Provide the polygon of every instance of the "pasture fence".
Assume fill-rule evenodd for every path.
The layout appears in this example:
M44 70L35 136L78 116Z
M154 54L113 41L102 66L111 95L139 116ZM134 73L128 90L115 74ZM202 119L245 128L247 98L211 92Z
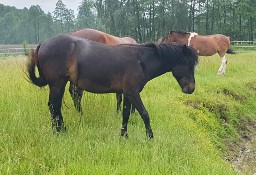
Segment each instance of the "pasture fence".
M22 47L22 45L0 45L0 57L2 56L17 55L27 55L31 49L35 49L36 47L36 45L30 45L26 47Z
M235 52L243 52L252 51L256 51L256 41L231 41L231 47L234 51L235 49Z
M36 47L36 45L30 45L27 47L22 47L22 45L0 45L0 58L1 56L16 55L26 55L31 48L35 49ZM256 41L231 41L231 48L238 52L251 51L256 51Z

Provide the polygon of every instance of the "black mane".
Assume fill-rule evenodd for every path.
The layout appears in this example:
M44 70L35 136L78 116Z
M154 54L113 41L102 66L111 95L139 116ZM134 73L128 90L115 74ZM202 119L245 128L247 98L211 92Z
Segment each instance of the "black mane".
M183 35L190 34L190 32L183 31L179 30L175 31L170 31L170 33L174 32L175 33L179 33L177 34Z
M195 66L198 62L198 58L197 54L193 48L185 45L178 45L165 44L161 44L159 45L155 45L158 51L158 54L163 57L166 61L174 65L179 64L183 64L191 66Z

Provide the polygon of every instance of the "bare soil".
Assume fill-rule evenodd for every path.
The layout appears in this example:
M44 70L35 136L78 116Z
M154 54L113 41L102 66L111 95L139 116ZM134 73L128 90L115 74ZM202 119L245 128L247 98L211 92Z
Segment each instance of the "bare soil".
M240 174L256 175L256 123L254 122L250 122L247 126L246 128L241 131L241 138L238 142L230 144L230 150L229 154L226 158L239 173Z

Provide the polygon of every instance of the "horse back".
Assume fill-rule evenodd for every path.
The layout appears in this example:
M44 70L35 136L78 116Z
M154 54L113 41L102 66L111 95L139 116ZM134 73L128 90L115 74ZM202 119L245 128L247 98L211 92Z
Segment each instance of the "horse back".
M219 53L226 53L227 50L230 46L230 41L229 37L226 36L221 34L216 34L214 35L200 36L196 36L191 39L191 46L195 48L197 50L198 54L198 55L205 56L209 56L213 55L218 52Z
M88 28L80 30L79 30L68 34L71 36L80 37L80 38L89 39L89 40L101 43L110 45L127 44L135 44L137 43L136 40L130 37L122 37L122 38L111 35L104 32L93 29Z
M82 38L97 42L101 43L106 44L107 40L106 41L106 37L104 33L94 29L86 28L88 29L79 30L68 34L71 36L79 37Z

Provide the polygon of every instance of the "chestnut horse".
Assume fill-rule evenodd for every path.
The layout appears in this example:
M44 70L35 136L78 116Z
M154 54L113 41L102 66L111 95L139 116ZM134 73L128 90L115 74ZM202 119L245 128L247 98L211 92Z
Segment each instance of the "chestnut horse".
M130 114L131 104L134 105L144 122L146 130L146 134L149 138L153 138L153 133L150 125L150 121L148 113L141 100L140 93L148 81L157 77L167 72L171 72L178 82L183 92L189 94L193 93L195 88L194 69L198 61L198 57L194 49L185 45L177 45L163 44L157 45L153 44L143 45L121 45L111 46L67 35L60 35L50 39L37 46L36 51L31 50L31 58L28 63L27 68L29 77L32 83L40 87L48 85L50 90L48 105L52 118L52 126L55 131L59 132L65 128L61 111L62 101L66 84L69 81L76 85L79 89L94 93L115 93L124 94L123 111L123 119L122 123L121 136L127 136L127 126ZM37 78L35 71L36 66L39 73Z
M93 29L88 28L80 30L79 30L68 34L71 36L74 36L82 38L87 39L109 45L128 44L137 44L136 40L130 37L118 37ZM70 83L69 91L71 95L74 102L75 107L78 111L78 112L82 114L81 100L83 93L83 91L74 85L75 84ZM116 96L117 102L117 112L121 111L122 94L118 94L117 92ZM132 107L132 111L134 114L135 110L134 107Z
M221 34L218 34L203 36L196 34L198 33L179 31L171 31L167 36L163 38L161 43L175 43L186 44L196 49L198 55L203 56L211 56L215 54L216 53L218 53L221 58L222 62L221 65L218 70L217 74L225 74L227 61L225 57L226 52L227 53L231 54L235 53L230 49L230 38L226 36Z

